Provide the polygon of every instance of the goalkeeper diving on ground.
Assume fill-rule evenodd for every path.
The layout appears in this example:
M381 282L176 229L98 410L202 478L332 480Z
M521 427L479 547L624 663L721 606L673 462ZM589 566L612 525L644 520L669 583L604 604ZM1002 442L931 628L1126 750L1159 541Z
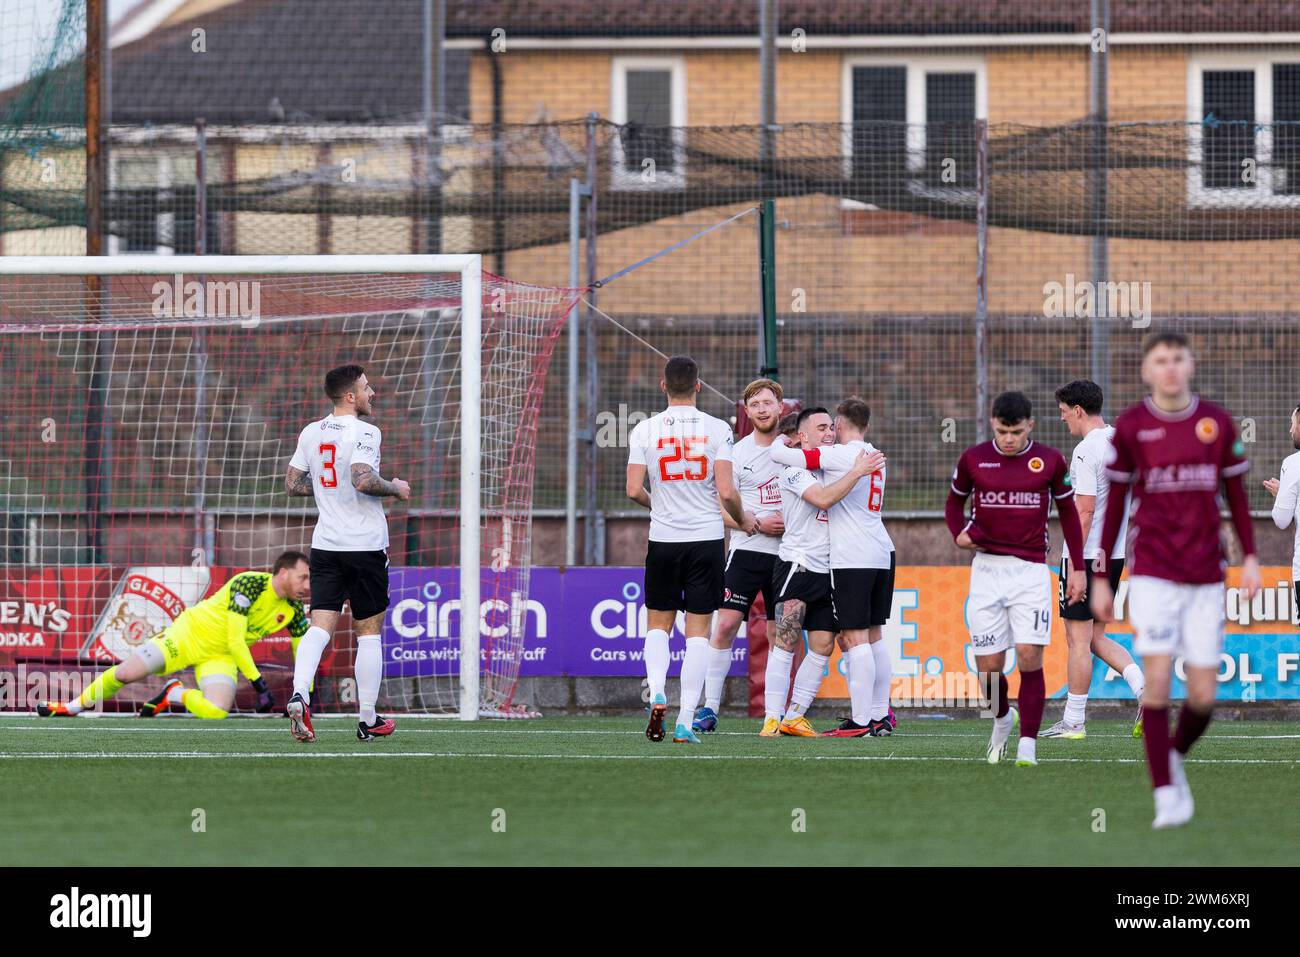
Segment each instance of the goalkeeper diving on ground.
M73 716L101 705L124 687L153 675L170 675L193 665L197 687L187 689L178 678L166 682L159 693L139 707L139 716L148 718L172 708L183 709L202 719L224 719L234 704L238 674L242 673L258 693L257 712L273 712L276 703L251 656L250 646L267 635L287 629L295 647L310 626L302 603L310 597L309 559L299 551L286 551L278 557L270 572L245 571L235 575L216 593L181 613L163 632L150 638L125 661L103 672L76 698L68 702L40 702L37 710L40 717Z

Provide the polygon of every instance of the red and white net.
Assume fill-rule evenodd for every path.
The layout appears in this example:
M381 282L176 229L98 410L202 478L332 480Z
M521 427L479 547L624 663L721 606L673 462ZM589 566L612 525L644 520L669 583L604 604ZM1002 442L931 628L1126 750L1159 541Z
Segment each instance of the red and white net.
M373 419L383 432L381 473L411 483L410 501L385 500L390 532L390 603L383 631L385 669L380 709L450 714L458 710L461 425L461 281L452 275L104 276L0 276L0 376L9 394L0 407L0 655L18 683L2 706L26 711L26 698L63 696L154 634L241 569L268 569L284 549L307 550L317 516L312 500L287 496L283 480L301 428L332 409L322 389L325 371L345 363L361 363L376 392ZM514 715L528 597L531 510L538 411L557 336L580 292L483 276L481 424L481 714ZM326 713L355 710L352 619L345 613L316 680L316 704ZM281 702L286 698L293 661L290 639L283 631L253 645L253 656ZM115 701L123 711L154 692L157 680L126 688ZM237 707L249 710L253 699L242 680Z

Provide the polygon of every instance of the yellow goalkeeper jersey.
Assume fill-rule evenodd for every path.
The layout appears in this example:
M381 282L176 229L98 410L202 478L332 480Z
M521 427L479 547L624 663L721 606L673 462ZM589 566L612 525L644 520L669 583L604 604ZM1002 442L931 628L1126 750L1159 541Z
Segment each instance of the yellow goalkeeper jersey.
M251 682L260 677L248 647L265 636L287 628L291 637L301 637L310 626L301 601L277 596L272 585L272 574L267 572L247 571L233 576L219 591L183 612L176 621L180 631L204 657L228 655L234 659L241 673Z

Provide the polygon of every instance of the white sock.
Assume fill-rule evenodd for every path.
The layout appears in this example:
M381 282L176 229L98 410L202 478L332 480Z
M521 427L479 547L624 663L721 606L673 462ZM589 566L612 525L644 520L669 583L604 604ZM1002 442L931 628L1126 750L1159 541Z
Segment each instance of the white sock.
M680 675L680 707L676 724L690 728L703 690L708 664L708 639L704 637L688 637Z
M708 661L705 682L705 706L715 711L719 710L725 686L725 680L731 664L732 653L730 648L716 648L710 644L708 652Z
M874 719L881 720L887 717L890 704L890 695L892 676L892 659L883 639L869 646L873 649L875 676L873 684L872 715Z
M875 659L872 647L868 644L861 644L850 648L845 656L848 662L848 681L851 703L852 719L856 724L864 726L871 720L872 701L875 679Z
M787 721L804 715L819 691L828 663L828 657L809 651L797 669L794 679L791 700L785 715Z
M313 682L324 650L331 638L329 632L318 626L311 626L299 642L295 655L294 668L294 692L302 696L303 700L310 703L310 695L309 690Z
M670 659L668 632L660 629L652 629L646 632L644 643L644 659L651 698L664 694Z
M1124 679L1128 684L1137 699L1141 699L1145 686L1144 675L1139 666L1135 663L1131 663L1124 668L1122 675Z
M177 685L168 693L166 701L170 704L175 704L179 705L184 703L184 695L187 689L181 685Z
M1088 694L1081 694L1067 693L1067 701L1063 718L1065 723L1074 726L1083 724L1085 719L1085 712Z
M1025 760L1036 761L1036 738L1021 737L1018 742L1017 755L1017 760Z
M368 725L373 724L376 719L376 705L382 677L383 667L381 639L379 635L357 636L357 650L354 666L361 721Z
M765 677L765 712L767 718L781 719L790 688L790 678L794 657L793 653L775 646L769 646Z
M70 715L78 715L84 710L79 698L74 698L65 703Z

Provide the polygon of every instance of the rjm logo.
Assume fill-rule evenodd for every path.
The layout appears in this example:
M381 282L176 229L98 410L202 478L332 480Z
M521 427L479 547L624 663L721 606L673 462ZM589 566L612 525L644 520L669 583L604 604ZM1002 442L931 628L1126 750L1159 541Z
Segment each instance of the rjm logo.
M151 930L151 894L81 894L78 887L73 886L69 894L56 894L51 899L50 926L56 928L72 929L83 928L130 928L136 938L149 937Z
M184 281L183 274L176 274L171 283L160 281L153 285L152 315L158 319L197 318L237 318L250 321L254 325L260 318L260 281L208 281L202 284L196 280Z
M1152 316L1151 297L1151 282L1109 282L1075 281L1074 274L1067 273L1064 284L1051 280L1043 286L1044 301L1043 314L1045 318L1131 318L1133 328L1145 328L1150 325Z

